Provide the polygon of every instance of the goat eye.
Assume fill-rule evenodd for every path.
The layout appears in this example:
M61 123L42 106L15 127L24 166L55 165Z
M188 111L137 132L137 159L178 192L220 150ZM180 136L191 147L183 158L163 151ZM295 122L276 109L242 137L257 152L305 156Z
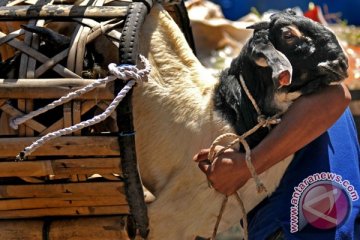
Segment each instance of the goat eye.
M286 30L288 31L284 31L282 34L282 38L286 40L289 40L293 38L294 36L290 30Z

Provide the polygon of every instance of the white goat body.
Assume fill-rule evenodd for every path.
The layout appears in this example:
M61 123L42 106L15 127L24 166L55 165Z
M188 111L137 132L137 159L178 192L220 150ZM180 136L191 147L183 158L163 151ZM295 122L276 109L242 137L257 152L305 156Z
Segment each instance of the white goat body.
M206 179L192 159L199 149L209 147L214 139L221 134L234 131L230 125L213 111L212 97L214 88L218 82L199 62L192 52L177 25L161 6L155 5L142 27L141 42L141 51L149 60L153 68L148 82L136 87L133 94L133 101L134 121L136 132L136 148L141 175L145 186L156 195L156 200L148 206L150 222L150 239L193 239L195 235L206 236L211 235L222 202L223 196L208 187ZM292 158L287 158L259 176L267 188L269 194L274 191ZM266 197L266 193L257 194L255 182L251 179L238 191L248 212ZM230 198L221 222L219 230L224 230L239 222L242 215L239 205L234 198Z

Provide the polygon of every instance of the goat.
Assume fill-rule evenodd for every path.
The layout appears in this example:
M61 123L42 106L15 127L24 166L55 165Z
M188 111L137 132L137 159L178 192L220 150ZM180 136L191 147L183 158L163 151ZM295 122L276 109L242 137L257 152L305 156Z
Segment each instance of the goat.
M307 18L296 16L292 10L288 10L272 15L270 22L261 22L249 27L255 30L252 39L245 45L240 54L232 63L230 67L221 73L221 81L215 92L215 109L232 124L237 134L241 135L257 124L257 114L249 99L243 97L244 93L239 82L239 76L242 75L264 115L269 116L285 111L295 99L302 95L312 93L327 85L338 83L347 77L348 61L334 34L327 28ZM260 142L268 132L268 129L262 129L247 138L251 147ZM290 74L285 70L290 68L293 72L292 81ZM288 66L289 61L292 67ZM284 54L285 58L280 57Z
M134 122L136 130L136 146L141 175L145 186L158 198L148 206L150 221L150 239L192 239L196 235L207 235L211 234L222 200L222 196L208 188L206 179L190 159L199 149L208 147L217 135L227 132L234 132L240 134L252 127L257 117L243 94L238 82L240 72L264 114L272 114L278 111L284 111L298 96L316 91L316 87L340 81L346 76L347 60L334 34L323 26L301 17L295 17L292 12L285 12L274 15L269 23L260 23L253 26L255 36L246 45L239 57L234 60L229 69L223 72L221 82L209 75L191 52L177 27L160 7L155 6L143 26L141 52L147 56L153 67L148 83L138 86L133 93ZM266 171L260 177L269 193L274 191L292 158L289 157ZM265 193L257 194L254 180L250 179L239 191L245 204L246 211L250 210L266 197ZM236 200L230 198L219 229L224 230L238 222L242 215ZM262 132L252 136L251 145L255 145L264 137L268 130L262 128ZM338 73L327 72L330 65L334 65L334 69ZM288 61L292 67L292 82L289 83L291 71ZM283 73L288 81L283 82ZM267 34L269 39L261 38Z
M257 116L238 83L240 74L265 115L284 112L298 96L316 91L317 87L340 81L346 76L347 63L346 58L334 35L329 30L306 19L293 16L292 12L285 12L274 15L269 22L263 22L252 26L254 34L237 58L233 60L229 69L223 71L220 81L212 76L199 62L192 52L177 25L160 5L155 5L145 21L141 34L140 52L147 57L153 67L148 82L137 86L133 92L133 110L136 133L136 148L141 176L145 186L156 196L156 200L148 205L148 212L150 220L150 239L194 239L195 235L210 236L224 196L209 188L205 177L191 159L199 149L208 147L218 135L230 132L240 134L252 127L257 121ZM259 175L269 193L274 191L291 160L291 156ZM238 192L242 196L246 211L250 211L268 195L265 193L257 194L255 181L251 178ZM237 223L243 215L235 199L230 198L219 228L220 232ZM268 129L263 128L248 140L253 147L268 133ZM94 43L95 49L98 53L103 53L105 45L109 53L117 52L110 43ZM104 58L105 62L116 62L118 59Z

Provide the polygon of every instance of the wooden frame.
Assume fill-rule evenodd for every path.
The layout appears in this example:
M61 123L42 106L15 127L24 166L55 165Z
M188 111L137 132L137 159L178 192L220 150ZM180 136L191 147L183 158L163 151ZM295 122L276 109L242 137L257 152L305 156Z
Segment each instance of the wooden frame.
M122 173L120 154L116 132L109 131L104 124L73 133L71 136L64 136L48 143L33 152L27 160L19 162L14 161L17 154L40 137L53 131L76 124L91 117L98 111L103 111L114 97L112 87L102 85L91 91L38 118L29 120L19 126L18 130L11 130L8 123L0 126L0 219L26 218L58 216L84 216L129 214L129 207L124 194L124 184L121 177ZM38 108L38 104L62 97L72 91L94 82L95 79L82 79L83 63L87 45L102 35L106 35L116 47L122 33L116 29L123 23L130 1L123 1L122 6L103 6L104 1L96 0L92 6L52 5L52 0L39 0L29 5L20 0L13 2L1 0L0 5L0 51L3 58L11 59L16 51L20 51L19 77L15 79L0 79L0 115L3 124L14 118ZM71 45L50 57L40 50L40 40L38 35L19 28L25 19L31 19L25 24L40 27L45 25L48 19L59 21L72 21L78 25L72 36ZM59 75L55 78L43 77L49 70ZM117 118L114 114L109 118Z

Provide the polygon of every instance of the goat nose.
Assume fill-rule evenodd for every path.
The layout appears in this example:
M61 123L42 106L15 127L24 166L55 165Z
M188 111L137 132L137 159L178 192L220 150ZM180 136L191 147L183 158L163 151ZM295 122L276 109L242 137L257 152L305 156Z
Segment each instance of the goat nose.
M343 78L347 78L348 76L348 71L347 73L348 67L348 62L346 58L344 59L345 58L342 58L338 59L338 64L335 65L335 71L337 71L341 76L342 74Z
M340 59L339 62L339 67L345 71L343 72L346 72L348 68L348 63L347 59Z

